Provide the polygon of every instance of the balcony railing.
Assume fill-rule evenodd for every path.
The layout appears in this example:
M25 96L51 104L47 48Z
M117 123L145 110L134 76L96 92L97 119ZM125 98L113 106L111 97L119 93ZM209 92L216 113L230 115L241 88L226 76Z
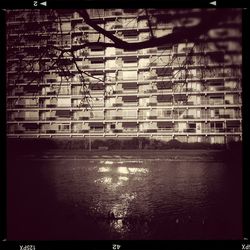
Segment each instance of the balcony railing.
M15 120L18 121L24 121L25 119L25 117L15 117Z
M137 116L123 116L123 119L126 120L136 120L137 118Z
M89 120L91 118L87 116L78 116L80 117L75 117L75 120Z
M174 129L172 128L158 128L157 131L160 132L170 132L168 133L174 132Z
M21 129L18 129L14 130L14 133L17 134L21 134L25 133L25 130Z
M102 129L95 128L91 128L89 132L92 133L103 133L104 132L104 128Z
M131 132L135 133L139 131L138 130L137 128L123 128L123 132Z
M146 129L143 131L141 132L153 133L157 133L157 128L153 129Z
M49 117L45 117L44 120L52 121L57 119L57 117L55 116L51 116Z
M123 106L123 103L115 103L114 102L113 107L119 107Z
M196 129L194 128L186 128L188 129L184 129L183 132L190 133L195 133L196 131Z
M195 115L183 115L183 119L194 119L197 118L193 116ZM181 118L180 116L179 118Z
M155 115L150 115L146 117L149 119L157 119L157 116Z
M157 102L150 102L146 104L148 105L146 106L157 106Z
M45 107L50 108L56 108L57 106L57 104L46 104ZM41 106L44 107L44 105Z
M54 134L58 131L53 129L52 129L48 129L41 132L45 132L47 134Z
M113 118L111 119L118 120L122 120L123 118L123 116L116 115L111 117Z

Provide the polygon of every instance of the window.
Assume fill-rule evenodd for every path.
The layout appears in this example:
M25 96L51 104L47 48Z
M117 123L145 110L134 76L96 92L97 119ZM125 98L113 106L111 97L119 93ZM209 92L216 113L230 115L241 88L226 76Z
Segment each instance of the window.
M137 58L135 57L127 57L123 59L123 66L126 67L137 67Z
M138 101L138 97L136 96L123 96L122 100L125 102L137 102Z
M172 89L172 84L173 86L172 82L168 81L170 82L165 82L167 81L163 82L157 82L157 87L159 90L162 89Z
M122 85L124 90L132 90L137 89L137 83L135 82L131 82L127 83L123 83Z
M139 33L135 30L125 30L127 31L123 31L124 39L127 40L138 40L139 38Z
M137 117L137 110L123 110L123 115L124 119L134 119L132 118L136 119Z
M37 111L28 111L30 112L25 112L25 120L38 120L39 116Z
M122 74L123 80L136 80L137 78L137 71L133 70L134 71L130 70L132 71L123 71Z
M61 27L62 31L70 31L71 29L71 23L69 22L62 22Z
M69 132L69 130L70 126L67 124L59 124L58 127L59 131L62 132Z
M172 76L173 72L174 71L170 68L157 68L156 71L157 75L160 76L164 77L165 76Z
M189 128L196 128L196 123L189 123Z
M160 95L162 96L157 96L157 101L160 102L172 102L173 97L171 96L173 95Z
M58 103L58 107L71 107L71 99L69 98L58 98L57 105Z

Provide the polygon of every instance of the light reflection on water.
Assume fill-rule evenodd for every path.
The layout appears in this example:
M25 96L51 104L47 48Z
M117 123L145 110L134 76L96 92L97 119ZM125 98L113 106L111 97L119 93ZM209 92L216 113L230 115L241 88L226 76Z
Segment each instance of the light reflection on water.
M67 161L61 160L53 161L47 160L39 163L41 168L36 167L36 171L40 171L39 176L46 176L48 188L54 192L57 201L61 204L68 204L73 207L78 207L73 212L75 216L71 223L79 224L83 212L95 221L96 227L102 232L107 232L106 239L153 239L157 238L164 239L186 239L186 235L192 233L192 237L204 239L207 234L212 238L220 238L220 234L231 235L227 230L232 230L236 227L235 220L240 221L240 208L232 208L237 202L239 192L233 192L237 184L235 178L228 175L227 167L224 163L210 162L190 162L152 161L142 160L138 161L126 160L109 161L105 160L97 161ZM213 226L209 228L202 227L204 218ZM188 227L188 222L192 218L192 229ZM114 214L114 219L109 219L110 213ZM79 225L84 227L84 223Z
M136 167L118 166L124 163L124 161L115 163L110 161L100 161L100 167L96 168L98 173L103 173L104 176L94 180L95 184L104 186L111 194L116 192L119 193L118 199L110 206L106 216L110 213L114 214L115 219L110 220L110 228L115 231L122 234L126 233L126 231L129 231L128 223L126 223L126 219L128 215L129 208L133 206L132 202L137 196L137 192L130 192L124 193L120 191L117 191L118 188L123 186L124 190L130 190L129 185L132 184L128 182L132 174L134 180L139 180L134 175L138 174L138 178L139 176L148 174L150 171L146 168L141 167ZM96 210L100 211L104 204L100 202L98 202ZM106 165L106 164L113 165L112 167L104 167L103 164ZM133 164L138 162L134 161ZM140 163L143 161L139 161L139 165ZM129 163L131 164L131 160Z

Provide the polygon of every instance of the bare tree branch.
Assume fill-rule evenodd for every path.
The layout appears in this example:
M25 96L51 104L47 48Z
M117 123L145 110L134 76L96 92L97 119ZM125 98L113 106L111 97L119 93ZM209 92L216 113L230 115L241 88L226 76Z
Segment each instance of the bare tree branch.
M148 24L150 31L152 39L154 36L151 24L150 18L148 12L148 11L146 8L145 10L148 21Z

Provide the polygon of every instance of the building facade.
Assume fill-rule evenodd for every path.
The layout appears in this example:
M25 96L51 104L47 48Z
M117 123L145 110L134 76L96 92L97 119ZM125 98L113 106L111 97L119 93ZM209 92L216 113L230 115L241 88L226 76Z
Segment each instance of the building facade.
M6 103L7 111L7 137L12 138L83 137L104 138L122 138L145 137L167 141L174 139L184 142L226 143L230 141L238 141L242 140L241 59L241 13L235 16L232 27L211 29L204 40L196 43L184 42L142 49L136 51L95 45L86 46L74 51L76 65L70 53L65 53L62 58L56 59L61 52L55 48L71 49L88 42L107 42L111 41L85 23L78 12L61 11L60 17L47 10L18 10L7 13L7 98ZM89 14L96 24L125 41L137 42L149 39L151 33L146 13L142 10L118 9L90 9ZM154 36L161 36L173 32L173 24L160 21L159 17L165 14L163 10L151 13ZM79 74L79 69L85 73ZM58 66L53 68L53 63ZM199 10L189 10L194 12Z

